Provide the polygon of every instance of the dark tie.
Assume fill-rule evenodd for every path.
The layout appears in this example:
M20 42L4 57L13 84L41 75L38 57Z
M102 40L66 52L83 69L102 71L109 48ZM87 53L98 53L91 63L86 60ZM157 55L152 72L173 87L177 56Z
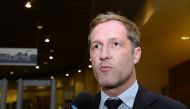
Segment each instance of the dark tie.
M105 101L105 105L109 108L107 109L116 109L121 105L122 101L121 99L109 99L109 98Z

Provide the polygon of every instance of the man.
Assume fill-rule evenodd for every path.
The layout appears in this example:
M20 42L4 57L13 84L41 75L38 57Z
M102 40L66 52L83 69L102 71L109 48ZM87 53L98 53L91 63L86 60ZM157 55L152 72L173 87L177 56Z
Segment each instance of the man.
M149 91L144 88L137 82L135 66L138 62L141 56L140 40L140 36L139 31L135 24L123 16L118 15L112 12L108 12L107 14L100 14L95 18L91 21L90 26L89 40L90 52L90 56L93 68L94 75L98 82L101 87L101 92L94 96L94 100L91 105L90 109L186 109L188 107L172 99L165 96L159 95ZM116 106L113 108L109 107L110 104Z

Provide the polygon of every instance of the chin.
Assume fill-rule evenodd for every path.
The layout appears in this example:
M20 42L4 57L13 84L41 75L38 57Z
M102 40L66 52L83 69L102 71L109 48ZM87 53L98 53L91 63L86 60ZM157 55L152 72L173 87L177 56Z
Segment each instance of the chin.
M108 82L101 82L100 85L105 88L115 88L116 85L113 84Z

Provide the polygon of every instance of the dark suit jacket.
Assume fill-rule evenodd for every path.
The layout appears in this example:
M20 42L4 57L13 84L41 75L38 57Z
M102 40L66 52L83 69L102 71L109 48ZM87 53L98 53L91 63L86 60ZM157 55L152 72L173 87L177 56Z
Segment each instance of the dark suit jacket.
M150 91L149 91L141 86L140 84L139 87L134 103L133 108L134 109L189 109L188 107L168 97L158 94L154 93ZM99 109L100 100L101 96L99 92L98 94L95 95L93 99L93 103L91 105L89 109Z

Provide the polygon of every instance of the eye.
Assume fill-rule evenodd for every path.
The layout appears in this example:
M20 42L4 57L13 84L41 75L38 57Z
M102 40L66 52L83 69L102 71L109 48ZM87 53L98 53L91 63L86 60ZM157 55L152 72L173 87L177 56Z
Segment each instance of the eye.
M94 45L93 49L94 48L99 48L99 45Z
M94 44L93 46L92 44L92 49L96 49L100 48L100 44Z
M120 46L120 43L116 42L114 42L114 46Z

